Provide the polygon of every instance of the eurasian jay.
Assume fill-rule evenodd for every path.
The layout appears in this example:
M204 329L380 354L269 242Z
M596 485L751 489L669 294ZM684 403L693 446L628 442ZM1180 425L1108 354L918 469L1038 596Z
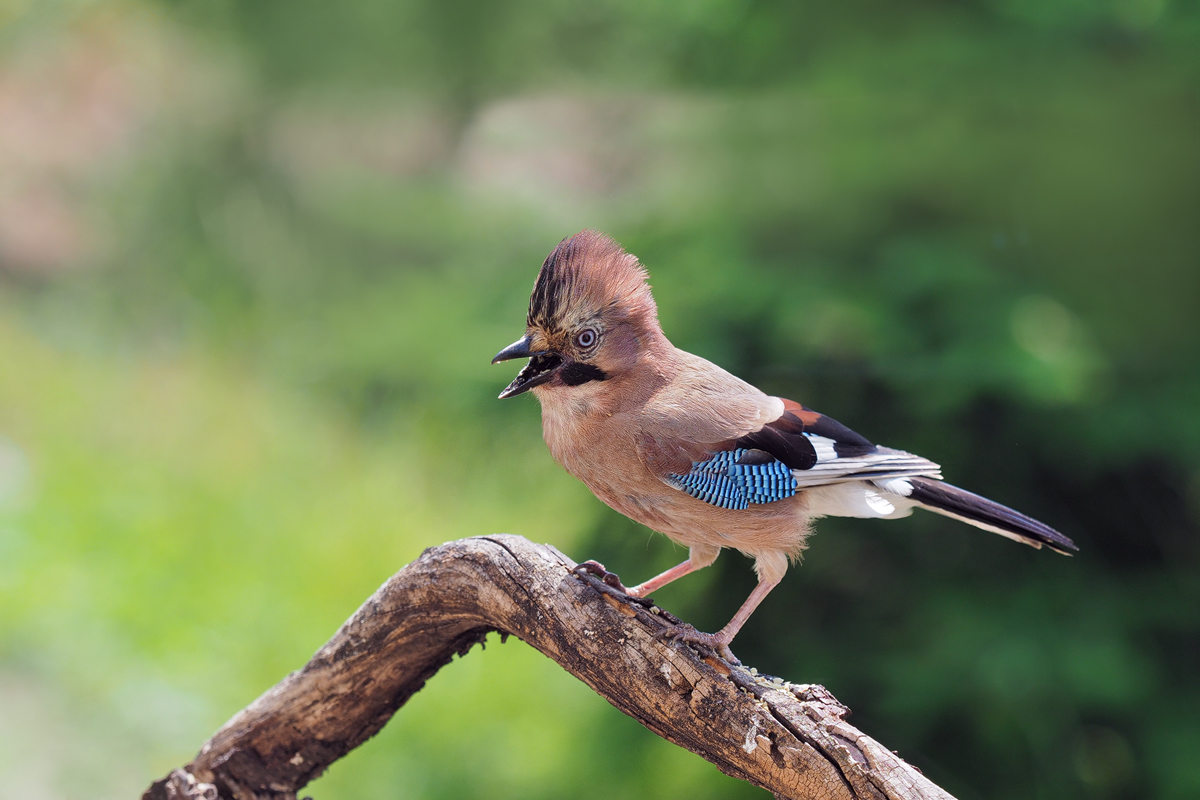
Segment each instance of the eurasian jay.
M498 353L491 363L518 358L531 359L498 397L509 398L531 390L541 403L544 438L555 460L613 509L689 548L687 560L625 592L643 598L676 579L713 563L722 548L734 548L754 559L759 584L725 627L711 635L683 625L669 631L671 637L708 646L732 658L727 646L805 547L812 520L822 517L898 518L919 506L1040 549L1043 545L1063 554L1078 549L1070 539L1046 525L1009 508L943 482L938 465L917 455L876 445L833 419L792 401L768 395L704 359L675 348L662 332L644 268L614 240L592 230L563 240L544 261L532 291L524 336Z

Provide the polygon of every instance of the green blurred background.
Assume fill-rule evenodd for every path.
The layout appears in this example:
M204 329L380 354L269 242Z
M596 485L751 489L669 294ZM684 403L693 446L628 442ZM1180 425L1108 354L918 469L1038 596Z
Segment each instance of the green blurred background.
M825 521L806 556L738 637L738 655L766 672L825 685L854 709L853 721L962 798L1197 798L1200 793L1200 4L1193 0L844 1L280 0L11 0L0 5L0 793L11 798L127 798L191 755L218 725L307 658L382 581L433 543L503 530L554 544L579 561L594 556L635 582L681 559L684 552L606 509L549 459L534 399L495 400L516 369L487 360L519 334L535 270L556 241L587 226L609 231L647 264L671 339L768 389L827 412L872 439L937 459L952 480L1044 519L1080 543L1075 559L1033 550L928 514L897 522ZM382 733L309 788L313 798L766 797L644 731L520 641L490 646L446 667ZM704 629L723 625L754 583L749 561L728 553L714 567L658 593L658 602Z

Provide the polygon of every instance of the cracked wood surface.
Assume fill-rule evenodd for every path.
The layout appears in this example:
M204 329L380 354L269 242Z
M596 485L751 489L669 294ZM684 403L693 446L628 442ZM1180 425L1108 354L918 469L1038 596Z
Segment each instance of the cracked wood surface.
M619 709L664 738L709 760L725 773L767 789L780 798L924 800L954 799L893 753L845 721L847 710L821 686L788 684L683 645L653 637L675 618L620 594L592 576L575 574L575 564L553 548L507 534L458 540L429 550L386 582L299 671L293 672L218 730L192 762L151 785L142 800L295 800L297 791L373 734L456 653L462 655L493 630L520 638L560 664Z

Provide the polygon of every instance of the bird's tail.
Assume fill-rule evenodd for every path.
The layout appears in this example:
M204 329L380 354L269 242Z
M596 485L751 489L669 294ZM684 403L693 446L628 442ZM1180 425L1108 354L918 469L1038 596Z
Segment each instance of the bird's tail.
M1040 549L1044 545L1066 556L1079 549L1072 540L1050 527L1017 511L975 494L938 480L914 477L906 479L913 487L907 498L923 508L964 522Z

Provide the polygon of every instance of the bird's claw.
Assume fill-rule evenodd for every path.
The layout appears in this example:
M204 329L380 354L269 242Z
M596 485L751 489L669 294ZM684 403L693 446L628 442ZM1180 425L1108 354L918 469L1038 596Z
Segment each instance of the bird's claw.
M712 634L699 631L691 624L680 622L675 618L656 608L648 598L642 598L632 594L621 582L617 574L609 571L601 563L594 560L588 560L577 565L572 571L576 575L590 575L599 579L607 588L602 591L614 590L623 594L632 602L650 609L661 617L674 621L654 634L654 639L682 642L706 648L733 665L741 665L740 660L736 658L728 646L730 639L720 634Z
M594 560L588 560L577 565L573 571L577 574L590 574L595 576L601 580L604 584L624 594L628 595L629 591L622 583L619 577L616 573L610 572L600 563Z
M696 645L712 650L719 656L732 664L737 665L741 663L732 652L729 647L729 641L721 635L701 632L689 623L677 623L664 628L654 634L654 638L660 640L666 639L672 641Z

